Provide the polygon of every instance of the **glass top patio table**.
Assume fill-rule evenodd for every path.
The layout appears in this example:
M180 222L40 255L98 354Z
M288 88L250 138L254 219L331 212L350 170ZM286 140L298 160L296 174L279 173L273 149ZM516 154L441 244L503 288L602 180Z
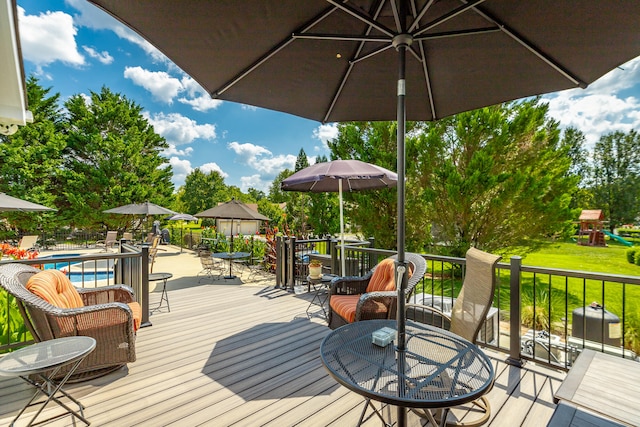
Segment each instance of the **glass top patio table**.
M493 366L490 360L479 347L456 335L436 327L408 321L406 325L406 351L402 353L396 351L395 341L383 347L372 344L372 333L384 327L396 330L396 320L368 320L345 325L331 332L323 341L320 349L322 362L332 377L338 382L349 389L370 399L406 408L444 409L470 402L482 396L492 388L495 377Z

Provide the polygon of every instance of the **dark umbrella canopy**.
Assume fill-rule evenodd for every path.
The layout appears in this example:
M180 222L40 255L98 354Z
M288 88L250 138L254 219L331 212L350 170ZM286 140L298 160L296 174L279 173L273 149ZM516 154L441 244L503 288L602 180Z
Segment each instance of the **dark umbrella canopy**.
M21 199L10 196L4 193L0 193L0 211L20 211L25 212L48 211L56 211L56 209L52 208L42 205L34 203Z
M136 204L129 204L103 211L105 213L123 214L134 215L151 215L172 214L177 213L171 210L147 201L147 202Z
M387 1L373 0L304 0L190 1L160 0L145 2L125 0L90 0L138 32L196 80L214 97L285 112L325 122L352 120L392 120L396 118L398 55L393 46L412 40L406 64L406 117L410 120L429 120L504 101L588 84L615 67L640 54L640 2L633 0L604 1L492 0ZM405 30L401 29L403 5L408 16Z

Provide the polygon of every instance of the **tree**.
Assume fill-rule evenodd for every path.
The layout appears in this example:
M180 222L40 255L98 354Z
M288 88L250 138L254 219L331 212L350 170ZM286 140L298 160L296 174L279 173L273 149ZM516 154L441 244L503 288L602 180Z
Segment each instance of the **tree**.
M604 210L605 215L609 220L609 225L612 232L618 225L634 223L640 211L640 196L639 192L640 176L640 136L633 130L626 134L619 131L603 135L594 147L593 156L593 189L595 206Z
M589 152L584 148L586 139L584 133L573 127L567 127L563 134L561 145L566 147L568 157L571 161L571 165L567 175L576 177L578 184L572 194L571 207L575 209L584 208L593 204L593 194L590 189L592 174L592 169L589 160Z
M74 95L64 104L69 114L65 121L67 132L67 147L64 152L64 168L62 175L63 189L66 200L62 210L70 215L69 220L77 226L94 226L101 223L110 228L130 227L131 217L102 214L103 210L126 204L148 201L162 205L171 205L173 196L172 171L167 159L160 155L168 146L164 138L155 133L152 127L142 115L142 108L122 95L103 87L100 93L91 92L89 100L80 95Z
M287 203L291 196L292 192L282 191L281 186L282 181L291 176L294 172L288 169L283 169L274 179L269 189L268 198L270 202L275 203Z
M227 187L224 183L224 179L218 171L212 171L205 174L201 169L197 168L186 176L180 200L188 214L195 214L201 212L215 206L220 202L227 202Z
M248 188L247 193L250 197L250 198L256 202L260 201L261 199L266 198L266 194L262 191L254 188Z
M567 154L571 146L559 144L558 124L547 117L548 106L535 99L521 102L513 102L463 113L425 126L418 145L419 177L423 200L428 208L427 216L439 232L438 239L442 252L461 257L471 245L489 251L502 252L506 251L525 252L544 244L549 236L563 236L572 231L573 212L570 208L570 195L575 189L577 179L569 173L571 162Z
M22 127L12 136L0 136L0 191L30 201L52 207L60 206L60 193L59 171L62 165L61 153L65 146L65 138L61 131L62 114L58 108L60 94L49 95L51 88L46 89L40 86L36 78L30 76L26 83L26 90L29 107L34 117L33 122ZM53 229L64 222L64 212L44 213L4 212L3 216L9 223L19 227L19 231L34 231L38 228Z

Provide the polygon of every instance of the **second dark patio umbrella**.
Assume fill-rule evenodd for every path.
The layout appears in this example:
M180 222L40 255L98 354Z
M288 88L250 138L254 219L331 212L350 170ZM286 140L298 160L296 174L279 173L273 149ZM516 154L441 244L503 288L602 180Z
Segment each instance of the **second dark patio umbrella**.
M341 244L343 248L341 252L341 273L345 273L343 195L343 191L358 191L363 190L396 187L398 178L397 174L384 168L357 160L351 159L317 163L295 173L281 182L281 189L285 191L320 192L339 192Z

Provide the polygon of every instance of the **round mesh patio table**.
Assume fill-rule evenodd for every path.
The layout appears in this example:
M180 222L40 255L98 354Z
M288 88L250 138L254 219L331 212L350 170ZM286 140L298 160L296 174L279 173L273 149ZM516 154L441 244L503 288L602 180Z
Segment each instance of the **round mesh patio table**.
M406 408L441 409L446 411L441 419L445 420L448 408L474 401L492 389L495 376L491 361L479 347L464 339L440 328L408 321L406 328L406 349L403 353L396 350L395 341L383 347L372 343L372 332L385 328L396 329L396 320L368 320L345 325L331 332L323 341L320 349L322 361L329 373L337 382L368 399Z

